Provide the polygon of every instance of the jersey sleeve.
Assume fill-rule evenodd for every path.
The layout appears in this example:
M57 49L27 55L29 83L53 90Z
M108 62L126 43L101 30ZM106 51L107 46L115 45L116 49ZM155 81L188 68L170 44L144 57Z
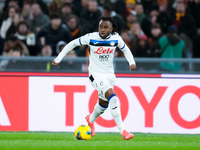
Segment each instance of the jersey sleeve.
M77 39L74 40L67 44L59 54L54 60L56 63L60 63L62 59L66 56L66 54L74 48L78 46L80 46L78 37Z
M121 37L122 36L118 35L118 48L122 50L124 49L126 44L125 43Z
M118 46L120 50L124 53L125 57L129 63L129 65L135 64L134 65L136 64L134 58L134 57L131 52L129 48L125 43L121 37L120 35L118 38Z
M79 40L79 44L82 45L89 45L90 37L91 37L91 33L89 33L85 35L80 37Z
M56 63L60 63L60 62L66 55L66 54L74 48L78 46L84 45L88 45L89 44L89 40L91 35L90 34L86 34L86 35L80 37L74 40L67 44L59 54L54 60Z

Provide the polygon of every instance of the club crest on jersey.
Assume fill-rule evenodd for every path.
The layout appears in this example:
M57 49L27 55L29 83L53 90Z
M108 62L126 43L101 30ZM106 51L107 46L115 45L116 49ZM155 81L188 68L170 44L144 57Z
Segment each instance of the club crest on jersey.
M97 49L98 50L93 53L100 54L110 54L115 50L113 49L109 49L111 48L106 49L105 47L105 49L102 47L100 47Z
M110 43L111 46L114 46L115 44L114 40L113 42L112 40Z

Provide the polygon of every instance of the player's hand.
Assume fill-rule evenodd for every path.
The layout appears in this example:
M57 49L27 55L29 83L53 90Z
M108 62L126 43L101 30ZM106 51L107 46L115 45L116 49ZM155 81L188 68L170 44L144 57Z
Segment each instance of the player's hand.
M130 71L136 70L136 65L135 64L132 64L128 67L130 67Z
M52 63L53 66L56 66L60 63L56 63L54 59Z

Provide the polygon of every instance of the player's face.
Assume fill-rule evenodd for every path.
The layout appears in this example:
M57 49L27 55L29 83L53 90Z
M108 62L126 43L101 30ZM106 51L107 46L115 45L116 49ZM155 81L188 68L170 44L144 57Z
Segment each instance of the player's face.
M101 21L99 25L99 31L100 37L104 39L109 35L111 34L109 33L111 33L113 29L112 24L110 21Z

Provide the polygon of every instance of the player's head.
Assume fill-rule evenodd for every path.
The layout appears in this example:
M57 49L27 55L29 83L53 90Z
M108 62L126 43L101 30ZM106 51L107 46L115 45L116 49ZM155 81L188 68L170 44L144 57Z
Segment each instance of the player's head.
M118 29L117 25L111 17L102 17L100 22L99 25L99 33L101 37L102 38L104 39L111 34L115 34L113 33L117 32L117 27Z
M59 14L58 13L54 13L50 15L50 21L51 19L50 23L51 21L51 27L54 29L52 30L56 30L60 27L61 23L61 19Z

